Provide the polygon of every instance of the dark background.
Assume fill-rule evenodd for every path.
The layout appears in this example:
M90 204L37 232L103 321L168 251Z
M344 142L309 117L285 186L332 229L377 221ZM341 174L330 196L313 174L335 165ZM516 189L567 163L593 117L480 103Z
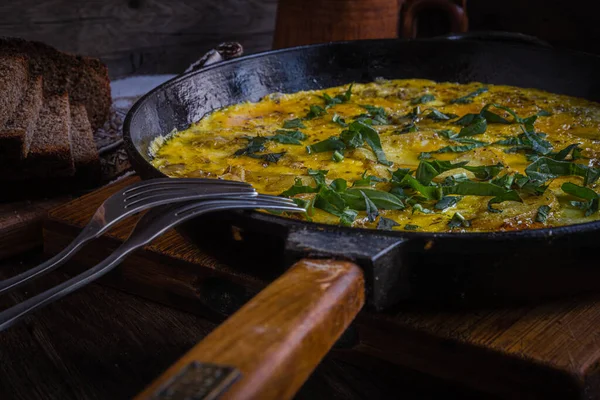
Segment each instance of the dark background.
M25 0L1 0L0 5L0 35L21 37L32 40L41 40L62 50L99 57L107 64L112 78L135 74L162 73L179 73L211 47L223 41L234 40L240 41L248 53L271 49L277 6L277 0ZM540 37L557 46L577 49L600 54L600 6L596 0L505 0L501 1L483 0L467 0L470 30L501 30L524 33ZM444 26L443 16L430 13L422 16L420 35L426 36ZM318 7L318 1L307 1L307 7Z

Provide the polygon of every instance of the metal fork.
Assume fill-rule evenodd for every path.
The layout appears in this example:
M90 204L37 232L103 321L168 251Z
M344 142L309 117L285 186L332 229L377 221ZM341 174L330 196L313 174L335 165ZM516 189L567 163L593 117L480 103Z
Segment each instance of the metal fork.
M0 313L0 331L6 329L31 312L59 299L74 291L99 278L113 269L129 254L135 250L146 245L169 229L192 218L214 211L241 209L256 209L275 210L293 212L306 212L303 208L296 205L292 200L274 196L259 195L253 198L248 198L213 200L161 206L154 208L141 218L126 241L102 262L72 278L16 305Z
M125 188L109 197L98 209L90 221L73 241L59 253L43 263L20 274L0 282L0 295L25 284L32 279L43 275L57 268L74 255L77 250L90 241L98 237L121 220L147 209L165 204L179 203L192 200L245 197L253 197L258 194L251 185L246 183L226 180L185 178L178 179L168 178L160 178L136 183Z

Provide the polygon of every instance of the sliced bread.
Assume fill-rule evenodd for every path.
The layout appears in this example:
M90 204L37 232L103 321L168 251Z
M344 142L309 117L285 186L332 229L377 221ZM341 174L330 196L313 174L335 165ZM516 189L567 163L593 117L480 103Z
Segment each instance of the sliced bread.
M28 59L23 56L16 55L12 56L0 56L0 127L4 126L18 106L26 90L29 75L28 68Z
M111 93L107 67L97 59L64 53L50 46L40 42L28 41L18 38L0 37L0 55L22 55L28 57L30 70L34 74L43 75L44 93L49 94L68 92L71 102L84 104L86 109L91 126L94 131L103 125L108 118L111 104Z
M0 127L0 164L19 162L26 157L30 147L37 122L42 105L43 96L42 91L42 76L34 76L29 79L25 93L25 95L16 109L3 127Z
M30 175L42 177L71 176L75 173L73 155L71 150L70 109L68 93L46 96L33 134L34 136L25 163L26 175Z
M71 125L71 148L77 177L80 178L95 180L100 175L100 161L99 156L94 139L92 129L88 119L86 110L84 106L80 104L70 105Z

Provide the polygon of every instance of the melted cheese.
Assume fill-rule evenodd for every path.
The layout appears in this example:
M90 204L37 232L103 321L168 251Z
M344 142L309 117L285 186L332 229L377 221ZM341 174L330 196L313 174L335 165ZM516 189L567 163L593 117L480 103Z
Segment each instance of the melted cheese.
M578 142L586 158L577 161L589 166L597 166L600 152L600 104L577 98L553 94L538 90L505 86L485 85L489 91L472 98L472 103L456 104L449 102L484 86L478 82L469 84L439 83L427 80L383 80L372 83L354 85L350 102L329 107L325 116L303 121L306 128L300 130L308 136L303 145L283 144L270 140L265 144L267 153L287 152L276 164L245 156L233 156L236 151L247 146L249 136L269 136L282 127L285 120L305 117L310 105L316 104L324 107L323 92L333 96L344 92L347 86L317 91L307 91L290 94L271 94L258 102L237 104L214 112L155 147L153 165L170 177L202 177L227 179L250 182L260 193L277 195L290 187L298 176L307 186L315 183L307 174L308 169L328 170L327 181L342 178L350 182L360 179L363 173L389 179L390 172L398 168L417 168L420 154L456 144L439 134L439 130L448 129L458 132L461 127L450 121L439 121L423 118L425 111L417 121L418 131L399 135L398 130L406 121L394 125L393 121L410 112L416 106L410 101L428 93L435 96L435 100L420 105L421 109L434 108L446 114L451 113L462 116L468 113L479 113L484 105L493 102L510 108L523 118L545 110L553 115L539 117L535 123L536 132L544 132L556 151ZM574 176L556 178L542 196L525 196L522 203L507 201L495 206L502 213L492 213L487 210L488 197L466 196L455 206L443 211L437 210L431 214L415 212L409 207L404 210L380 210L380 215L400 223L395 229L403 230L406 225L417 225L420 231L451 231L448 222L457 211L472 223L471 227L457 230L480 231L517 230L574 224L599 219L598 212L586 217L582 211L569 204L572 199L559 188L566 180L582 186L582 179ZM393 125L376 125L386 156L394 165L381 165L368 145L346 152L343 162L334 162L331 152L307 154L306 146L340 134L343 128L331 120L335 113L349 121L365 112L364 104L385 108ZM508 173L523 172L530 163L523 153L506 153L507 146L491 145L460 153L433 154L435 159L467 162L473 166L503 163ZM519 124L489 123L486 132L472 138L491 143L521 134ZM339 224L339 218L316 208L311 220L322 223ZM549 205L551 209L546 223L535 222L535 216L540 205ZM374 228L377 223L368 221L364 212L360 212L353 226ZM455 169L439 176L433 181L440 182L447 176L463 172L473 179L473 174L463 169ZM510 120L510 114L494 108L496 113ZM389 190L389 184L377 184L379 190ZM313 194L301 194L300 198L310 198ZM290 218L305 218L297 213Z

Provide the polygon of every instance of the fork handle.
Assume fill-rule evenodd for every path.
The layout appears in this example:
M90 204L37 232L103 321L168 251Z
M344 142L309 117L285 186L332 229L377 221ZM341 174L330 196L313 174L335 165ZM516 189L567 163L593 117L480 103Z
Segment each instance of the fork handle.
M138 247L121 245L117 250L97 265L62 283L24 301L10 308L0 312L0 331L5 330L27 315L40 308L48 304L58 300L104 275L116 267L125 257L125 256Z
M0 281L0 295L17 288L36 278L46 274L54 270L63 264L72 257L75 252L85 244L96 237L96 233L98 232L98 228L96 224L92 222L86 226L72 242L59 253L49 259L38 265L10 278Z
M351 262L328 260L304 259L297 263L217 328L173 365L153 383L137 396L135 400L200 398L205 399L288 399L292 397L356 316L364 304L364 280L362 270ZM235 373L239 373L239 379L235 380Z

